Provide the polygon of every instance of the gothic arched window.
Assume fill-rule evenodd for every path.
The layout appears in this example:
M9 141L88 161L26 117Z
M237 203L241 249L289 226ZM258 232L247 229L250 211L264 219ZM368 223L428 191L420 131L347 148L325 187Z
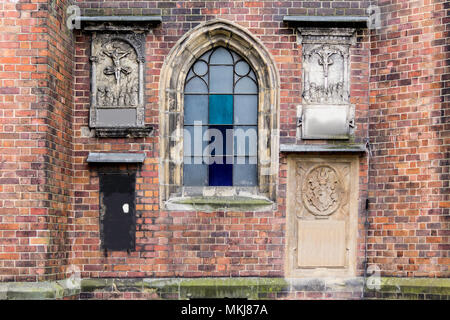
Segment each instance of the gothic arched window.
M203 54L191 67L186 78L184 90L184 158L183 181L185 186L256 186L258 182L257 162L258 126L258 88L257 77L249 64L241 56L230 50L219 46Z
M172 48L165 59L160 75L159 148L154 151L160 153L160 205L167 210L242 210L272 210L276 204L279 169L279 76L274 60L261 41L237 24L221 19L206 22L187 32Z

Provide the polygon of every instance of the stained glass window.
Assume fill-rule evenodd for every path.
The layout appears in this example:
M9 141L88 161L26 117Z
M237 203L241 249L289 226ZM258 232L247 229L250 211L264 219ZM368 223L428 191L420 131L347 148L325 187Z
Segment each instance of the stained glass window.
M189 186L255 186L257 182L257 128L258 88L256 76L250 65L236 53L223 47L218 47L205 53L193 64L186 77L184 97L184 185Z

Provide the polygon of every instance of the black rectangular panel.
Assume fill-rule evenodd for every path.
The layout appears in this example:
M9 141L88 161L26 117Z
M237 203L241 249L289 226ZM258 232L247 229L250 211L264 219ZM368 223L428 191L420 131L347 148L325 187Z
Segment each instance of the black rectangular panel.
M135 173L99 173L100 183L100 216L102 247L107 250L115 251L135 250L135 233L136 229L135 206L135 185L136 177Z

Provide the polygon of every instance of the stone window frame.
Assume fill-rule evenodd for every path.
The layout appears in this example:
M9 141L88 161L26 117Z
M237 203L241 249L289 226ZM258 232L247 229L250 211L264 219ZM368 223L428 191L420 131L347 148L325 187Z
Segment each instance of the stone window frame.
M250 34L246 29L232 22L221 19L215 19L200 25L186 33L173 47L166 58L161 71L160 88L160 197L161 208L171 210L186 210L199 209L198 203L204 204L200 209L233 209L237 207L249 209L273 209L277 194L279 151L279 74L272 56L259 39ZM195 61L206 52L219 46L231 49L246 59L255 72L258 82L258 185L254 187L183 187L183 123L184 101L184 86L187 73Z

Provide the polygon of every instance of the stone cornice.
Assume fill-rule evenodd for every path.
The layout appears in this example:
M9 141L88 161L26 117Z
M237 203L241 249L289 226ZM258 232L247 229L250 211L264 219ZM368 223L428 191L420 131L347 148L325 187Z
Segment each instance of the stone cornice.
M162 16L157 16L150 15L146 16L82 16L77 19L81 24L81 28L86 31L147 31L151 28L154 27L162 22Z
M346 27L367 28L369 20L369 18L365 16L303 16L300 15L296 16L283 16L283 22L297 26L314 27L328 27L326 28L335 27Z
M141 153L115 153L95 152L90 152L86 161L89 163L143 163L145 159L145 154Z
M335 152L344 153L363 153L367 151L365 144L305 144L301 145L287 144L280 144L280 152L289 153L305 153L305 152L309 153L313 152L326 153L337 153Z

